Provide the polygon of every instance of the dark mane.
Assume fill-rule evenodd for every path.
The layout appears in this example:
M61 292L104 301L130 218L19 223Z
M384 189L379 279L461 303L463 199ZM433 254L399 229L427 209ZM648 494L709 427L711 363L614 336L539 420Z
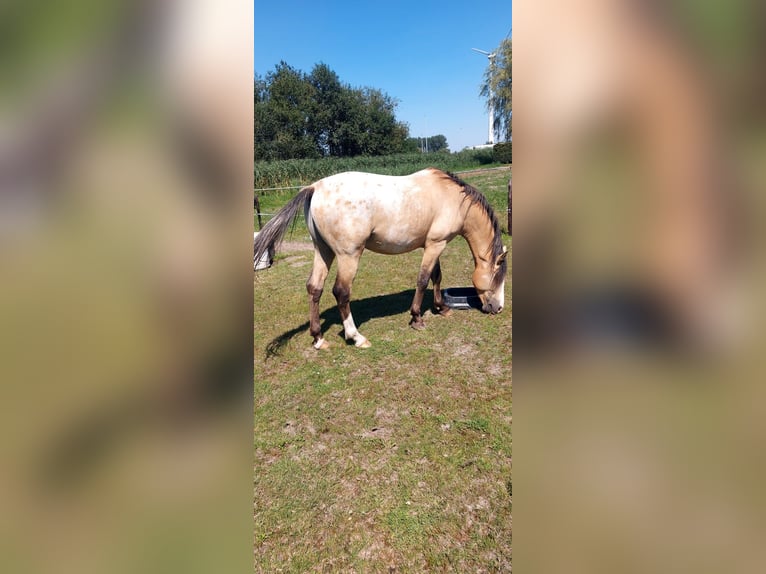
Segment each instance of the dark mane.
M493 209L484 195L477 189L461 179L453 173L437 170L446 178L460 187L462 192L471 203L480 207L487 217L493 229L492 258L495 259L503 253L502 231L498 220ZM503 262L493 278L492 287L496 289L505 278L507 273L507 257Z

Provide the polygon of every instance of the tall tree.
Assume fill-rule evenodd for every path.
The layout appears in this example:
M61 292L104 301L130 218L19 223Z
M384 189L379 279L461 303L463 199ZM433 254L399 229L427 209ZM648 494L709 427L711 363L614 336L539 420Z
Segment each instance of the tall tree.
M266 79L269 83L269 112L272 116L272 120L278 127L273 145L277 156L281 158L299 158L316 157L320 155L310 129L310 118L315 114L316 108L315 90L310 82L306 81L305 75L283 61L275 67L275 71L268 74Z
M398 121L395 116L396 101L381 90L370 88L354 88L341 82L336 73L323 63L316 64L310 74L303 73L282 62L263 79L256 75L254 86L255 137L254 156L256 160L283 159L328 156L382 155L404 151L409 130L407 125Z
M441 134L424 137L412 137L408 138L404 151L411 152L437 152L441 151L448 152L449 148L446 136Z
M270 106L269 101L269 82L256 74L254 82L254 157L257 159L276 159L273 143L276 138L276 125L273 120L274 119L269 110Z
M495 51L494 61L489 64L485 72L484 79L481 89L481 95L487 98L487 106L494 108L494 127L496 132L506 141L511 141L512 129L512 43L511 38L506 38Z
M316 101L316 109L310 119L311 130L317 147L323 156L332 155L340 155L334 135L344 118L344 87L336 73L323 63L318 63L309 75L308 80L314 88Z
M372 88L364 88L359 91L364 112L361 122L358 127L359 140L362 154L367 155L386 155L400 152L405 149L405 142L408 135L408 130L407 126L397 121L395 115L396 101L380 90Z
M444 151L448 151L448 144L446 136L442 134L439 134L432 136L428 139L428 143L429 151L433 152Z

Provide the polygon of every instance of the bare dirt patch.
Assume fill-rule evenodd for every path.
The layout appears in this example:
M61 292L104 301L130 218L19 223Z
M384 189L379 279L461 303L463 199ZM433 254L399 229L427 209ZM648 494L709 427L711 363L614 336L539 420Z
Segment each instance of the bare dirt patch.
M278 251L281 253L286 253L302 251L313 251L313 245L311 242L293 241L283 241Z

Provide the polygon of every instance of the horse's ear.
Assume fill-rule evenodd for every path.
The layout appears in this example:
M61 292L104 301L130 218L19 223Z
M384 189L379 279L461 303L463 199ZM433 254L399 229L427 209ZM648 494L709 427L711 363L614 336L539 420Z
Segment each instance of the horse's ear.
M497 257L496 264L496 265L500 265L507 257L508 252L506 246L503 246L503 250L501 254Z

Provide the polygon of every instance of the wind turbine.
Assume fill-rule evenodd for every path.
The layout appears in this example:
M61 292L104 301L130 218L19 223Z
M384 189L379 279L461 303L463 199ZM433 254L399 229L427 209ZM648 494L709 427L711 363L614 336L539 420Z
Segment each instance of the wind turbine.
M494 144L494 110L492 97L491 84L490 82L489 89L489 97L488 102L489 112L488 141L490 144ZM491 53L486 51L475 48L472 48L473 51L486 55L489 61L490 69L494 67L496 52Z

